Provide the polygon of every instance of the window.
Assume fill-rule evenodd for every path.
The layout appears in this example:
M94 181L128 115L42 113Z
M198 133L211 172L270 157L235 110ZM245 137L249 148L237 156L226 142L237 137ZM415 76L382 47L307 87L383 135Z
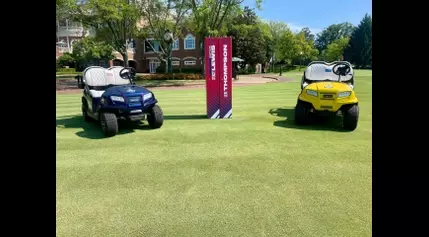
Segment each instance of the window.
M179 50L179 39L176 39L173 43L172 49L175 50Z
M189 34L185 37L184 42L184 49L187 50L191 49L195 49L195 37L191 34Z
M187 66L192 65L196 65L196 61L184 61L184 65L189 65Z
M130 42L127 38L126 43L127 41L127 48L130 49L135 49L135 40L133 39L132 38Z
M172 65L175 66L180 66L180 58L176 57L175 57L170 58L172 59Z
M144 45L145 43L144 52L147 53L152 53L154 52L151 46L151 44L156 51L157 53L159 50L159 42L155 40L151 39L148 39L143 42L145 42Z
M58 23L57 27L61 30L67 29L67 28L68 23L67 20L59 20Z
M72 21L68 21L68 29L78 29L82 28L82 27L81 23Z

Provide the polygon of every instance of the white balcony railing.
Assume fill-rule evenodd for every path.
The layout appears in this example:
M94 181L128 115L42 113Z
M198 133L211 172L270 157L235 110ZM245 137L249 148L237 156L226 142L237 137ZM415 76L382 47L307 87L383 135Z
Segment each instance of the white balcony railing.
M58 29L59 31L64 30L79 30L83 31L85 29L81 26L62 26L58 27Z

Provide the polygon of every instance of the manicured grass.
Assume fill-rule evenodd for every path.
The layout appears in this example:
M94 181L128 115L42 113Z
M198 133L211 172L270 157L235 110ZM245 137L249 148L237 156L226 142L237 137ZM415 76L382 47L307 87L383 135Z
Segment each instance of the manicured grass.
M287 236L337 236L358 237L371 236L371 197L372 115L371 91L372 73L368 71L356 71L356 89L360 102L360 119L358 128L353 132L345 132L328 125L318 125L314 127L296 127L291 120L299 89L299 83L275 83L245 87L235 87L233 93L233 118L228 120L205 120L205 89L165 91L154 91L165 114L165 125L159 130L148 130L145 125L134 129L122 128L117 136L105 139L97 125L84 123L80 113L80 94L57 95L57 185L57 236ZM291 72L289 76L299 78L301 73Z

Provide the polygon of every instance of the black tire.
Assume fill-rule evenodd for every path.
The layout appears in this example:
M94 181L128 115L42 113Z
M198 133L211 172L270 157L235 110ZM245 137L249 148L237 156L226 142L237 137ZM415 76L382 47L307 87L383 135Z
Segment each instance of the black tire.
M343 126L344 129L351 131L355 130L357 128L359 116L359 109L358 105L352 105L344 111Z
M295 123L298 125L304 125L308 123L309 117L309 109L306 105L299 101L298 101L296 106L295 109Z
M88 116L87 111L84 105L82 105L82 115L84 119L84 121L88 122L89 120L90 122L90 117Z
M116 115L112 113L101 113L100 116L100 124L105 137L109 137L114 136L117 134L118 130L118 123Z
M159 106L158 105L154 105L150 110L147 116L147 120L151 128L154 129L160 128L163 124L163 112Z
M82 96L82 115L85 121L88 121L86 122L90 121L91 118L88 116L87 109L88 107L85 99Z

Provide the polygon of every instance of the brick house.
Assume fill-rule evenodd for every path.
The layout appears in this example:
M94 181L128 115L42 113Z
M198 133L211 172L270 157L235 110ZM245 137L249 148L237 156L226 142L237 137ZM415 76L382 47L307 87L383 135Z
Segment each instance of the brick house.
M74 42L88 36L94 35L92 31L84 28L81 23L70 21L66 19L62 20L57 20L56 23L56 45L58 49L60 54L67 52L72 52L73 42Z
M173 69L178 68L202 68L201 51L202 41L194 34L186 29L182 30L182 37L175 40L173 45L172 62ZM158 43L149 37L147 40L139 39L133 40L128 46L128 58L129 66L136 68L136 71L140 73L155 73L157 67L162 63L146 41L151 41L151 42L155 49L158 49ZM82 24L66 20L56 21L56 58L57 58L66 52L72 52L72 46L74 41L82 39L84 37L95 35L93 31L89 29L85 29ZM123 58L118 52L114 51L113 54L115 59L110 62L109 65L123 65ZM139 27L144 26L144 21L139 22Z
M72 53L73 47L73 43L85 37L91 36L95 36L95 32L93 30L84 28L82 24L78 22L71 21L67 19L61 20L56 20L56 58L57 58L67 52ZM134 58L135 51L130 42L128 49L127 48L128 53L129 63L130 66L136 67L137 62ZM116 58L115 63L119 65L123 65L123 61L122 57L118 52L114 51L113 54Z
M182 32L183 37L175 39L173 46L172 57L172 65L173 69L178 68L202 68L201 51L202 43L201 39L191 32L185 29ZM136 68L137 72L146 73L155 73L158 66L162 63L147 42L149 40L156 50L159 48L158 43L150 38L145 39L147 40L136 40L136 46L135 50L134 59L137 63Z

